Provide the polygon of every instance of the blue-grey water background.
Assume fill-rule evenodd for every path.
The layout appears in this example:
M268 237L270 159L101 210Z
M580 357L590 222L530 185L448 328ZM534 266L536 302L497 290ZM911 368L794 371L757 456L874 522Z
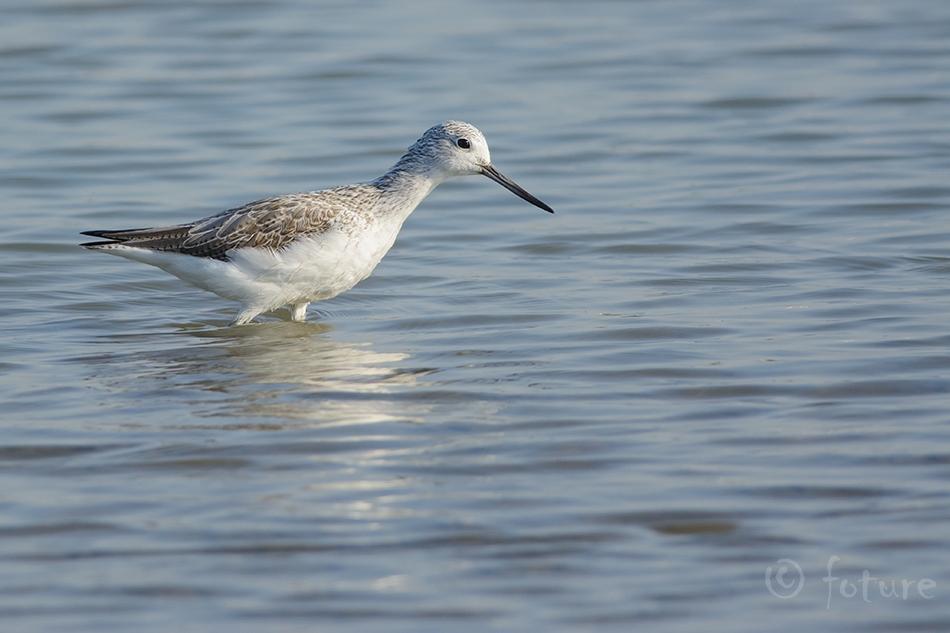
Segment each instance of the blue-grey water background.
M950 624L950 4L942 0L541 2L504 0L395 2L23 0L3 3L0 25L0 421L0 628L4 631L763 631L947 631ZM261 197L373 179L427 128L446 119L465 119L485 132L497 167L558 211L551 217L482 177L448 181L421 204L373 276L335 299L310 306L308 323L292 323L284 310L241 328L227 328L238 307L146 266L80 249L79 231L182 223Z

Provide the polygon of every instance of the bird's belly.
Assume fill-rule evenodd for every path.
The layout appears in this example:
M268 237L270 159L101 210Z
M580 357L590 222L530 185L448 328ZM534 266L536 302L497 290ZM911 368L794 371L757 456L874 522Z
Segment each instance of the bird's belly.
M246 280L246 289L257 295L268 295L266 303L274 306L327 299L346 291L370 275L395 240L395 235L380 237L363 233L358 238L340 230L332 230L314 237L302 237L279 251L268 249L242 249L229 253L231 263ZM234 297L245 303L255 303L254 297Z
M351 288L370 274L395 241L400 226L387 227L374 224L369 230L349 231L333 228L321 234L301 237L282 249L258 248L242 248L229 251L227 261L118 245L104 252L156 266L192 285L247 306L255 306L263 311L286 305L329 299Z

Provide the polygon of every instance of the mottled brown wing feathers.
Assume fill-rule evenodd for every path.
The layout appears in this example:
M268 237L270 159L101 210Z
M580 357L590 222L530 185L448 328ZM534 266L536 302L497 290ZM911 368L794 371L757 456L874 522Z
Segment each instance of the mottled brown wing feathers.
M228 260L227 252L235 248L254 247L282 248L299 236L324 233L339 213L354 202L375 203L376 190L368 185L355 185L317 192L285 195L256 201L189 224L164 227L111 231L89 231L82 234L105 239L109 241L82 244L92 248L120 243L135 247L174 252L200 257Z

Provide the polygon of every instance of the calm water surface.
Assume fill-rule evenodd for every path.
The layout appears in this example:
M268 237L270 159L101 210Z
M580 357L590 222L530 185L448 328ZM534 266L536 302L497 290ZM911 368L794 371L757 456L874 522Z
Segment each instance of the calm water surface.
M950 117L950 4L941 1L669 2L77 2L4 2L0 33L0 180L4 231L0 243L0 466L0 628L4 631L763 631L942 631L950 629ZM238 307L151 268L81 250L79 231L185 222L264 196L369 180L386 170L426 128L451 117L470 121L487 134L496 166L557 210L551 217L482 178L448 181L419 206L375 275L341 297L311 306L307 323L293 323L283 310L244 327L227 328Z

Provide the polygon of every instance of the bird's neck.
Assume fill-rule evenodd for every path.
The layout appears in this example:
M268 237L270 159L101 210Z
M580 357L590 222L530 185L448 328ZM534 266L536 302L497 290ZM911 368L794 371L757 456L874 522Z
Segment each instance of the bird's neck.
M404 220L424 198L439 184L447 178L441 172L433 169L427 169L416 161L407 160L408 155L404 157L386 173L370 183L376 186L380 193L380 208L386 212L401 215Z

